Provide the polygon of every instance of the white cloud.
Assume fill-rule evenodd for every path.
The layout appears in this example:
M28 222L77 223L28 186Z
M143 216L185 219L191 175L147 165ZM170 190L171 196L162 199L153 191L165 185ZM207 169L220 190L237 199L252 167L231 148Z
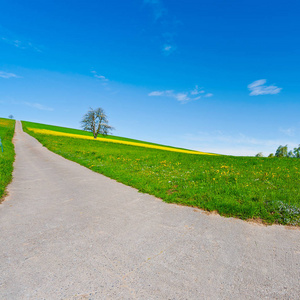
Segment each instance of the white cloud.
M205 93L205 92L201 87L199 91L199 87L200 86L196 85L194 91L193 89L190 93L192 94L190 95L196 95L200 94Z
M95 78L100 79L102 80L100 81L107 82L110 80L108 79L104 76L102 75L98 75L96 71L91 71L91 73L93 73Z
M178 94L174 94L174 97L180 102L186 102L192 99L188 97L187 93L176 93Z
M95 78L102 79L104 81L108 81L108 80L105 76L101 75L94 75Z
M6 43L14 46L18 48L23 50L26 49L32 49L38 52L42 52L40 48L34 45L30 42L26 41L22 41L18 39L13 38L1 37L1 40Z
M164 51L170 51L172 48L173 47L169 45L165 45L164 47Z
M259 79L261 80L257 80L250 84L248 86L249 89L253 89L254 88L265 84L266 83L266 79Z
M176 92L173 90L158 91L154 91L149 93L148 96L164 96L173 98L182 103L187 103L187 102L199 100L201 97L199 94L205 93L204 89L199 91L199 89L197 85L192 91L186 92ZM209 93L204 96L206 97L210 97L214 95L210 93Z
M166 12L166 10L163 6L161 1L159 0L144 0L144 3L147 4L151 5L153 9L153 12L155 20L156 21L162 17Z
M20 49L31 49L38 52L41 52L40 46L37 47L37 46L32 43L27 39L18 35L17 35L9 30L0 25L0 42L2 42L13 46Z
M165 44L163 47L163 49L162 49L164 54L168 56L169 55L176 50L176 46L173 46L169 44Z
M148 96L164 96L174 98L178 101L182 103L185 103L192 100L195 100L195 98L190 98L188 95L188 93L176 93L172 90L167 90L165 91L154 91L148 94Z
M40 110L49 111L53 111L54 109L43 105L39 103L24 102L22 102L26 105L33 108Z
M177 47L175 46L174 37L177 31L177 26L182 23L176 19L178 18L168 13L168 11L163 4L162 0L144 0L145 4L152 9L155 23L156 21L160 28L159 30L161 38L162 47L161 48L164 55L168 56L176 51Z
M148 96L160 96L164 95L165 92L161 91L154 91L150 93L149 92Z
M203 97L212 97L214 95L212 93L208 93Z
M266 79L262 79L255 81L247 86L250 91L250 96L267 95L272 95L280 93L280 91L283 89L273 85L267 86L265 85L266 81Z
M226 135L221 131L217 131L213 132L209 132L209 133L204 132L200 132L196 135L190 134L186 135L186 139L197 141L206 142L224 142L234 144L242 144L261 145L274 146L278 145L279 141L271 140L260 140L255 138L249 137L241 133L235 136Z
M16 74L4 72L5 71L0 71L0 77L3 78L7 79L12 78L19 78L21 77L16 75Z
M295 135L295 129L293 128L284 129L280 128L279 131L284 134L291 137Z
M226 134L221 131L213 131L211 132L199 132L196 134L187 134L180 138L185 146L182 147L194 149L201 151L223 154L236 155L254 155L259 152L263 151L266 156L270 154L275 152L279 145L289 145L289 149L297 146L297 143L291 139L260 139L253 137L247 136L241 133L234 135L230 135Z

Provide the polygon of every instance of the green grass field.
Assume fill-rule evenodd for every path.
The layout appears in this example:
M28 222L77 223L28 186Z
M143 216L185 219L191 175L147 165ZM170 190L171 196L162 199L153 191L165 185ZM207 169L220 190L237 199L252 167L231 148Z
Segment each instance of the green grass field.
M197 207L210 211L217 211L220 215L229 216L245 219L256 219L268 223L274 223L294 225L300 225L300 160L287 158L267 158L200 155L180 153L91 140L34 133L31 131L27 131L53 152L125 184L135 187L140 191L151 194L162 199L167 202ZM25 131L27 126L32 128L32 123L22 122ZM48 125L38 124L39 128L47 129ZM56 127L57 132L61 129ZM60 130L67 130L65 127Z
M2 142L4 151L2 151L0 147L0 203L2 198L5 194L5 189L8 184L12 178L13 164L15 155L14 148L12 141L13 136L14 132L14 127L15 121L7 119L0 118L0 135Z
M36 123L26 121L22 121L22 122L26 127L31 128L44 129L48 130L61 132L73 134L79 134L81 135L93 137L93 133L77 129L62 127L51 125ZM145 144L162 146L171 148L175 148L170 146L165 145L161 145L149 142L138 140L127 138L112 135L108 135L104 137L110 139L114 140L118 140L132 142L144 143ZM177 148L175 149L181 149L185 150L187 149L181 148Z

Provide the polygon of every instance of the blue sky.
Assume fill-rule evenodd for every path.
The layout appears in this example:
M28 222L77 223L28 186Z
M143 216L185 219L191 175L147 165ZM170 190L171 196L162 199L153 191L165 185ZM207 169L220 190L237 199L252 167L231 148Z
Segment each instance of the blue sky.
M233 155L254 155L261 151L266 155L275 151L280 144L294 147L300 143L300 122L299 118L300 102L300 42L299 1L252 1L194 0L176 1L164 0L56 1L31 1L11 0L0 2L0 117L6 117L11 114L17 119L78 128L83 115L91 107L102 107L106 112L116 135L198 150Z

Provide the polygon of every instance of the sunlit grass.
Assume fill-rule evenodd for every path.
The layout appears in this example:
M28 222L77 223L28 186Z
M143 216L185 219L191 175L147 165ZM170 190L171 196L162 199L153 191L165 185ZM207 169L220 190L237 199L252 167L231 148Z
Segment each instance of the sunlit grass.
M14 127L15 121L13 120L0 118L0 138L1 138L4 151L2 151L0 147L0 202L5 192L5 188L12 178L13 164L15 154L14 149L12 142L14 131Z
M120 144L129 145L140 147L150 148L168 151L185 153L192 154L197 154L216 155L214 154L201 152L197 151L187 150L177 148L162 146L160 145L148 144L141 142L137 142L127 141L115 139L111 139L104 137L97 137L96 141L107 142L116 143ZM76 138L84 139L95 140L93 136L89 136L80 134L76 134L56 131L44 129L40 129L27 127L27 130L32 131L36 133L47 135L62 136Z
M114 179L169 202L198 207L210 211L216 211L225 216L237 217L243 219L259 219L269 223L300 225L300 159L278 158L239 157L216 155L200 155L169 151L110 142L54 135L45 134L26 130L49 149L67 158Z
M21 122L28 128L37 129L44 129L53 131L61 133L68 133L72 134L88 136L93 137L93 134L90 132L82 130L64 127L62 127L51 125L24 121ZM111 135L104 136L100 134L99 137L104 137L107 139L113 140L124 141L140 143L151 145L163 146L168 148L172 148L185 150L189 150L191 149L178 148L180 147L175 147L164 145L153 143L147 141L143 141L129 138Z

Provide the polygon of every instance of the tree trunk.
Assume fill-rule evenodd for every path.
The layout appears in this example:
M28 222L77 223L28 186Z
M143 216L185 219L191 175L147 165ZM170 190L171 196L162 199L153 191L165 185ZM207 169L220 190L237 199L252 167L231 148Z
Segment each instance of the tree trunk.
M97 137L97 131L96 133L94 128L93 135L95 140Z

